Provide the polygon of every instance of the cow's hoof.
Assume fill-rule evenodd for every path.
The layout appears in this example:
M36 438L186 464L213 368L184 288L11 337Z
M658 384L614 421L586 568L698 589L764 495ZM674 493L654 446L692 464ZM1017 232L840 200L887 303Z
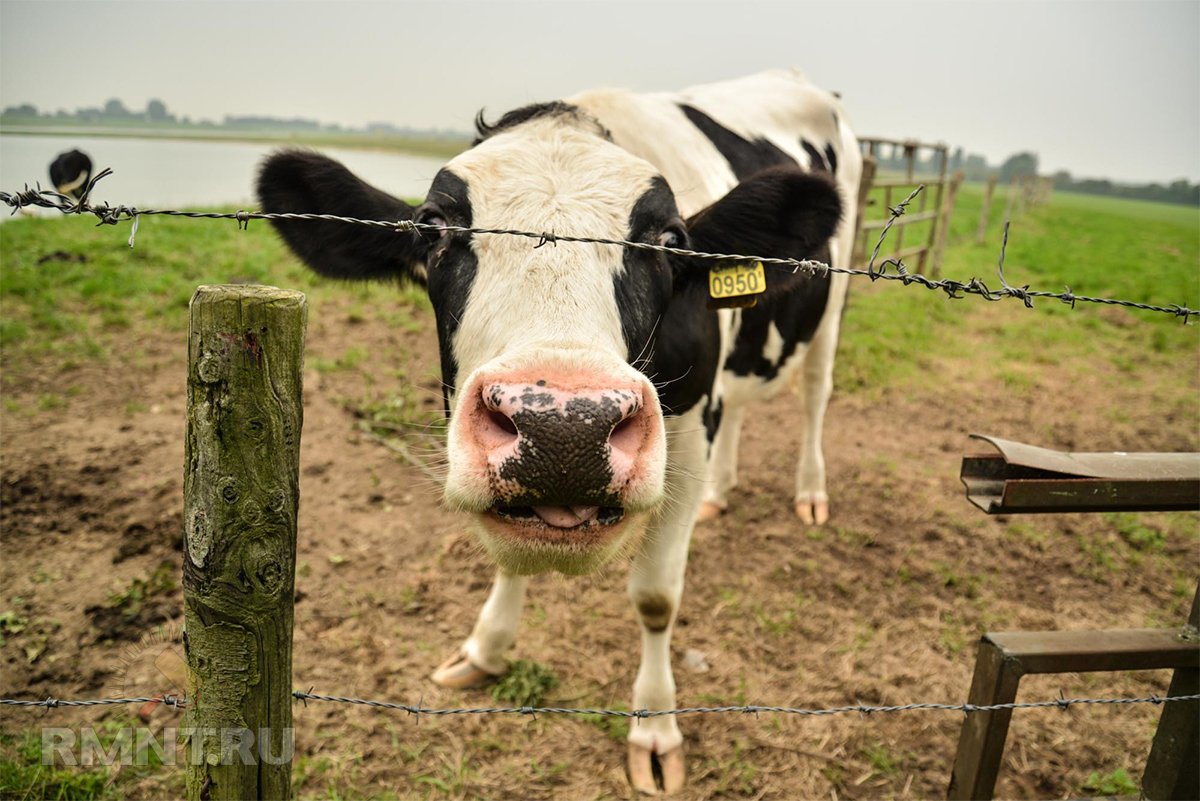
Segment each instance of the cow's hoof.
M481 686L495 679L496 675L482 669L471 663L465 652L459 652L441 664L434 672L431 677L434 682L443 687L454 689L466 689Z
M633 788L641 794L657 796L675 794L683 788L685 780L685 765L682 746L677 747L663 754L656 754L652 750L631 742L628 745L628 766L630 782Z
M698 510L695 523L702 523L710 521L720 516L725 510L722 506L710 501L703 501Z
M801 522L807 525L823 525L829 520L829 507L827 502L803 502L795 504L795 511Z

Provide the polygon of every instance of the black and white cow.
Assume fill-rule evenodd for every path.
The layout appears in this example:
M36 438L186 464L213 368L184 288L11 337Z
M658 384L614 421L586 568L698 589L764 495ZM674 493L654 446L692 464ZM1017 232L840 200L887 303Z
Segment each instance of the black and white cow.
M443 686L467 687L503 673L516 635L529 574L552 570L573 574L591 571L620 553L632 559L629 593L642 622L642 657L633 692L633 708L671 709L676 702L668 643L680 601L690 535L703 502L708 516L723 508L735 475L737 441L745 403L777 388L800 370L804 388L804 440L795 495L800 518L821 523L828 516L821 433L846 286L844 276L806 276L769 268L766 294L753 309L710 311L706 308L708 263L636 249L574 242L534 248L537 240L486 234L404 234L337 223L278 223L276 227L295 252L322 275L361 279L403 279L425 285L435 311L449 427L445 502L475 517L480 538L500 570L470 638L432 677ZM667 94L595 91L510 112L490 126L478 120L479 140L437 173L424 204L415 209L356 178L339 164L309 151L284 151L265 162L258 183L264 209L273 212L316 212L482 228L507 228L691 247L698 250L821 259L845 266L850 252L861 157L837 99L792 71L779 70ZM675 791L684 781L681 733L673 715L642 720L629 733L630 782L642 792Z
M51 181L57 192L78 199L84 186L91 177L93 166L89 157L81 151L76 149L59 154L51 164L49 170Z

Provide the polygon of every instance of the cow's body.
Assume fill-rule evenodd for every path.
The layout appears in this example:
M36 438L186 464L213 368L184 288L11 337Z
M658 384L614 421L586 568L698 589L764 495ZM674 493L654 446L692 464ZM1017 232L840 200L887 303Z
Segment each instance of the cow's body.
M517 630L529 574L544 571L587 572L622 552L632 555L629 592L642 622L642 660L634 689L634 708L671 709L675 702L668 646L682 591L687 549L698 510L720 511L735 480L737 440L744 403L769 393L802 369L805 391L805 441L797 477L797 512L820 522L827 509L820 435L845 291L844 278L768 271L768 292L754 309L707 311L707 264L630 248L566 243L538 248L518 237L458 234L401 240L393 233L278 224L295 251L322 273L348 277L406 276L427 286L437 317L449 427L446 502L477 517L481 539L500 567L493 590L461 652L439 668L433 678L446 686L467 686L504 672ZM507 114L494 126L480 125L480 141L438 173L425 205L416 210L362 183L332 162L310 154L281 153L265 165L259 189L268 211L323 211L480 228L508 228L693 247L698 250L821 259L844 265L850 250L861 158L835 98L782 69L669 95L597 91ZM654 791L652 758L660 761L662 787L670 792L683 782L682 737L673 715L642 720L630 733L630 779L639 790Z
M768 167L789 164L833 174L845 204L841 224L829 247L830 264L847 268L856 224L854 213L862 162L856 138L846 124L838 101L793 70L775 70L721 83L699 86L676 93L639 94L605 90L583 93L567 100L595 116L610 132L615 143L655 165L674 190L681 214L687 218L717 201L739 183ZM842 274L809 282L801 291L764 302L749 310L722 312L721 377L714 391L720 418L701 517L713 517L727 507L727 492L736 484L738 440L746 403L772 395L797 371L803 368L805 434L796 475L796 511L804 522L825 523L828 500L821 444L823 418L832 384L832 369L848 278Z

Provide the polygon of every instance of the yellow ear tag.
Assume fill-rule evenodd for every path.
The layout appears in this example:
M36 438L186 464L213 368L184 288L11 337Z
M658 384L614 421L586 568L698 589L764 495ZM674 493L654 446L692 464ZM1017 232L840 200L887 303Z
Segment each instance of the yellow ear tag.
M766 288L764 268L760 261L725 261L716 263L709 271L709 299L706 306L710 309L727 308L748 308L756 305L758 295L762 294Z

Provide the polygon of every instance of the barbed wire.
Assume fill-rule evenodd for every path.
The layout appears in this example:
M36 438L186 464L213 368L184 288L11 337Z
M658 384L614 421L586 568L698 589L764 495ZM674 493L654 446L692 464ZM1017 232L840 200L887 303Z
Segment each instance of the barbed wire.
M870 705L860 704L813 708L753 705L698 707L683 707L669 710L588 708L527 706L503 707L469 707L437 708L378 700L320 694L297 690L292 693L294 700L331 702L402 711L414 716L513 715L534 716L538 715L597 716L642 719L671 716L718 714L781 714L814 717L857 713L861 715L898 713L914 711L949 711L967 713L1044 708L1055 708L1065 711L1074 705L1110 705L1161 704L1200 700L1200 694L1168 696L1097 698L1060 698L1047 700L983 705L927 702L898 705ZM152 697L93 699L59 699L51 697L42 700L0 699L0 705L51 708L97 706L155 702L181 709L187 706L186 698L168 694Z
M1021 300L1026 308L1032 308L1034 298L1056 299L1075 308L1078 302L1117 306L1172 315L1186 323L1200 311L1178 304L1161 306L1120 299L1075 294L1068 285L1062 293L1009 285L1003 270L1010 223L1005 222L997 273L1001 288L993 289L975 276L964 282L952 279L931 279L919 273L911 273L900 258L887 258L875 266L884 241L890 229L925 186L918 186L907 198L888 210L889 218L882 230L866 269L835 267L821 261L738 254L711 253L642 242L500 228L481 228L423 223L410 220L384 221L317 213L203 212L166 209L143 209L127 205L92 204L89 199L97 183L113 172L106 167L85 183L77 199L36 185L17 192L0 191L0 201L12 208L12 214L27 206L53 209L67 215L94 215L98 226L133 221L128 245L134 246L140 216L159 215L197 219L233 219L241 230L247 230L250 220L327 221L394 230L398 232L447 232L483 235L517 236L537 240L537 247L561 242L595 244L626 247L704 260L727 261L758 261L765 265L813 275L844 274L877 280L898 281L906 286L915 285L944 292L952 300L974 295L990 302L1012 299Z

